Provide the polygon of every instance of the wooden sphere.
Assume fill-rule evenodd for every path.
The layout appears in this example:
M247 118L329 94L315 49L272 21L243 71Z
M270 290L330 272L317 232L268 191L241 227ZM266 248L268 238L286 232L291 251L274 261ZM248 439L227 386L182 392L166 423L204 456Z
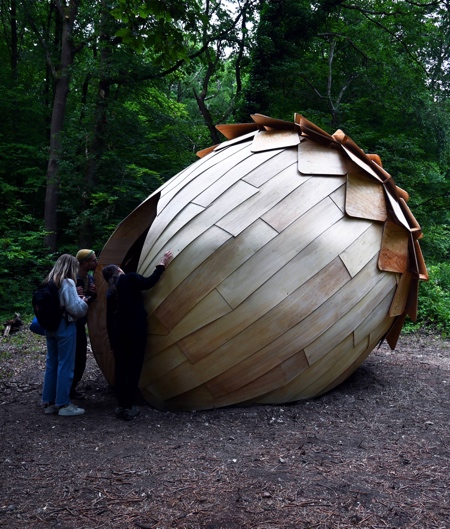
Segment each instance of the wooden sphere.
M149 276L167 249L175 255L158 285L144 294L148 318L148 345L140 382L141 392L156 408L170 410L194 410L241 404L280 404L318 396L344 381L384 338L394 348L406 315L416 318L418 280L427 278L418 240L422 233L406 203L408 194L396 186L376 155L367 155L339 130L331 136L297 114L292 124L255 114L254 124L218 126L229 140L200 154L202 158L172 178L138 207L117 228L100 255L96 278L99 297L89 310L89 331L94 354L109 383L114 384L114 362L105 332L105 283L101 276L101 268L111 262Z

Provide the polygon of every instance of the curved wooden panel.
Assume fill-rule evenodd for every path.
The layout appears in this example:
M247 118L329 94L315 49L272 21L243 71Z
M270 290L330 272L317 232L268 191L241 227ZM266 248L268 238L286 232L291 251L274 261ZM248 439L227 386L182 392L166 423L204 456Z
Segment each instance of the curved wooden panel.
M127 264L135 260L136 264L142 248L141 239L148 231L157 213L157 205L161 194L157 192L146 200L127 217L116 229L102 250L98 258L98 265L94 273L97 293L97 299L90 305L88 313L88 326L90 342L94 356L107 381L110 385L114 385L114 358L110 351L109 342L106 327L106 297L107 285L102 276L102 269L109 264L117 264L127 271ZM130 264L132 268L137 265Z

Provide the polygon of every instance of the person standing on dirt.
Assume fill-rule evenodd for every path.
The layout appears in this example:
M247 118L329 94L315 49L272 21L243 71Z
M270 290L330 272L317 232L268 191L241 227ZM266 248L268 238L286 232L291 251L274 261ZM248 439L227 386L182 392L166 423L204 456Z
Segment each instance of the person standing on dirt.
M77 276L77 290L79 295L85 298L89 306L97 297L94 277L90 272L96 269L97 263L97 258L94 250L88 249L80 249L76 255L79 266ZM76 348L74 372L74 376L70 394L71 399L82 399L86 396L76 389L83 376L86 367L87 355L87 336L86 332L87 314L77 320L76 325L77 336L76 341Z
M116 417L131 420L138 415L140 411L139 407L133 405L137 392L146 348L147 334L147 313L144 306L142 291L150 289L158 282L166 267L173 258L172 252L167 251L164 255L152 274L148 278L134 272L126 273L117 265L111 264L102 270L103 277L108 284L107 299L107 330L111 348L115 359L115 388L118 404L115 413Z
M85 410L74 405L70 400L70 391L74 374L75 353L76 345L76 320L86 314L88 306L83 297L78 296L75 282L79 263L73 255L63 254L58 259L43 283L53 281L59 290L60 307L64 307L64 314L56 331L46 331L47 352L42 399L45 414L57 413L61 416L74 416L84 414Z

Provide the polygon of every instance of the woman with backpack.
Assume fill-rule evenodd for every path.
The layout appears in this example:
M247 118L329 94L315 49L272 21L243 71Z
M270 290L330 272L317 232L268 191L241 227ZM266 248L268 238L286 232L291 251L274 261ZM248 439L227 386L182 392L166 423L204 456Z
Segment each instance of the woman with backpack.
M159 280L173 256L172 251L167 251L151 275L146 277L134 272L124 273L120 267L114 264L107 265L102 271L104 280L108 283L107 300L107 331L111 348L115 359L115 388L118 404L115 413L116 417L130 421L140 413L139 407L133 405L138 390L138 386L145 354L148 329L147 318L142 291L151 289Z
M42 399L45 414L57 413L61 416L74 416L83 414L85 410L76 406L70 402L70 393L74 372L76 341L76 320L86 314L88 306L83 297L79 297L76 286L76 278L79 265L78 261L73 255L63 254L58 259L53 268L43 282L44 285L53 283L58 289L59 299L59 304L62 309L62 317L56 330L52 331L46 330L47 352Z

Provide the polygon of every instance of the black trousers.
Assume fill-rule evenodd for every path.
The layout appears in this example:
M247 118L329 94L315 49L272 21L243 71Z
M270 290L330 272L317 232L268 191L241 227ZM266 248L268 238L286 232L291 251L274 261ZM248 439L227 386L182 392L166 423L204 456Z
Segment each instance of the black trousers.
M81 380L83 376L86 367L87 357L87 344L86 323L82 321L77 321L76 324L76 349L74 371L74 376L72 384L71 391L74 391L76 387Z
M120 329L119 338L118 343L114 351L115 359L115 390L119 406L127 409L131 409L139 390L138 386L143 364L145 353L147 337L147 321Z

